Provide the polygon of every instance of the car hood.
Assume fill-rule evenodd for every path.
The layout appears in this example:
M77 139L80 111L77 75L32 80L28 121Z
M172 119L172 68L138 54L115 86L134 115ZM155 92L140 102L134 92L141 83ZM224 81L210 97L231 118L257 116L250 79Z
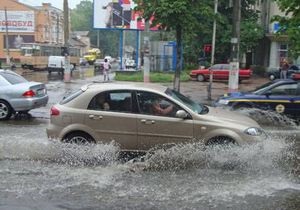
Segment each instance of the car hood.
M209 107L209 111L206 115L211 119L214 121L217 121L226 123L233 123L250 127L260 127L257 122L252 119L249 117L244 115L237 112L227 110L222 108L216 107Z

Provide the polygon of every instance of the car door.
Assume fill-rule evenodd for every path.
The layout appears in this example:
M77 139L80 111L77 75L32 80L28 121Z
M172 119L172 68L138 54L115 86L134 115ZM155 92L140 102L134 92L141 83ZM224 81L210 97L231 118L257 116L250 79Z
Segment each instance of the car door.
M210 67L211 71L212 69L213 75L213 79L221 79L222 77L222 69L221 64L216 64Z
M300 108L299 83L290 83L286 84L283 84L276 86L271 89L267 90L266 95L266 101L269 105L271 109L279 113L285 114L293 116L299 116L300 112L299 110Z
M140 112L137 116L138 143L140 149L147 150L158 145L167 144L177 144L189 140L193 139L193 119L186 119L176 118L175 115L176 111L182 108L173 102L166 98L160 95L151 92L143 91L137 91L137 97L139 110ZM161 114L157 114L152 111L152 105L157 98L161 98L160 105L166 107L173 106L172 112L166 115Z
M127 150L137 150L137 136L136 115L133 109L132 96L132 92L128 90L116 90L114 91L109 91L100 93L95 95L91 101L88 107L88 113L86 114L85 121L86 124L97 133L98 138L97 140L108 142L115 141L122 149ZM105 106L98 104L98 98L105 98L105 103L108 103Z

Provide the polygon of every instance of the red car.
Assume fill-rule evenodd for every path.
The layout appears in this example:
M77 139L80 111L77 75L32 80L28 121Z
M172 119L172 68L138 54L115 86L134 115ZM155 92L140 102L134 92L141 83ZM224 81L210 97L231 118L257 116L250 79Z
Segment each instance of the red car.
M206 69L202 69L192 70L190 73L190 77L199 81L204 81L209 79L210 71L211 69L213 73L213 79L220 80L228 80L229 78L229 73L230 65L228 64L216 64ZM240 69L239 72L239 81L245 80L250 78L252 74L252 70L248 69Z

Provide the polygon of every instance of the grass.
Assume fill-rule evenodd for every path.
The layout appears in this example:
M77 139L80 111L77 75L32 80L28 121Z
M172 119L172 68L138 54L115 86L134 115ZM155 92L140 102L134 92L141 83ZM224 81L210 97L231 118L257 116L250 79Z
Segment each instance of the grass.
M115 80L120 81L125 81L142 82L144 81L143 76L144 78L143 72L140 71L136 72L130 72L130 73L119 71L117 72L116 73ZM175 73L173 72L150 72L150 82L154 82L165 83L173 82L174 77ZM190 79L189 75L185 71L181 72L180 81L189 81Z

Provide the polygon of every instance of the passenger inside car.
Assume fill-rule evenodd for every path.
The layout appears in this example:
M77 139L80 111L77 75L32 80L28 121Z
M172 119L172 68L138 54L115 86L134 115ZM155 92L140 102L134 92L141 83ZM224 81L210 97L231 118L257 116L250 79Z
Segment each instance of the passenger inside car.
M152 111L154 115L161 115L165 116L170 114L173 110L173 105L171 104L166 105L168 106L163 106L161 102L163 101L161 100L163 99L159 98L155 100L152 105Z
M104 95L98 95L96 98L96 104L95 108L99 110L103 110L106 111L110 110L110 106L108 102L106 102Z

